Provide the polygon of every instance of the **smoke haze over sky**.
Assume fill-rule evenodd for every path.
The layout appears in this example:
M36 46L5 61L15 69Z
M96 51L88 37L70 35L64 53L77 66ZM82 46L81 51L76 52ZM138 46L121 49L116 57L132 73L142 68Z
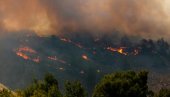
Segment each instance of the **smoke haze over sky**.
M70 33L79 32L89 32L93 34L93 35L97 35L103 33L110 33L116 31L122 34L134 36L140 36L150 38L157 38L164 37L166 38L170 36L170 26L169 28L170 22L170 13L168 5L170 5L169 0L0 0L0 25L1 33L6 32L15 32L30 31L35 32L40 35L49 35L54 34L58 35L66 32Z

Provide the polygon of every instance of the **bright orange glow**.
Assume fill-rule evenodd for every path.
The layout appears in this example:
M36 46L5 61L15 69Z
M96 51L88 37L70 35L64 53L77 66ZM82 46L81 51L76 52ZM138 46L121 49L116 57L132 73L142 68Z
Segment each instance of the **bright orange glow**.
M17 56L18 56L26 60L28 60L32 61L36 63L39 63L40 61L39 55L38 57L36 54L37 52L31 48L29 47L21 47L17 49L16 48L16 52L15 50ZM35 58L35 56L36 56L36 57Z
M22 47L17 50L20 52L25 52L34 53L35 55L36 51L28 47Z
M137 49L132 50L134 51L128 52L126 51L127 47L123 47L115 48L109 47L106 49L112 52L117 52L121 54L126 56L129 55L138 55L139 54L139 50Z
M26 60L30 59L29 58L29 57L21 52L17 52L16 54Z
M129 53L124 51L125 47L115 48L109 47L106 49L114 52L117 52L123 55L129 55L127 54Z
M82 55L82 57L84 60L88 60L88 56L86 55Z

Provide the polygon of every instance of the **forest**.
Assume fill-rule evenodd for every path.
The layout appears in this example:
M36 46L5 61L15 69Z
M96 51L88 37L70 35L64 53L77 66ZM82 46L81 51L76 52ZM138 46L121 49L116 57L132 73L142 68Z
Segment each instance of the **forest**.
M151 90L148 89L147 81L148 79L148 72L146 71L135 72L133 71L124 71L122 72L117 72L110 74L105 75L96 85L93 90L92 94L88 94L88 93L85 88L81 83L80 81L65 81L64 88L63 90L59 89L59 84L57 80L53 75L49 73L44 76L44 79L40 80L38 80L34 79L31 85L24 89L20 89L18 90L12 91L8 89L2 89L0 92L0 97L170 97L170 89L164 88L163 88L158 92L156 92L156 93Z

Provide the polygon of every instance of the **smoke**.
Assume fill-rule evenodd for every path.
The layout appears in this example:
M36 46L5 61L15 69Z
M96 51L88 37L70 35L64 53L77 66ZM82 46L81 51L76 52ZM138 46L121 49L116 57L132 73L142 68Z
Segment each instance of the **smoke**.
M120 34L134 36L139 36L151 38L169 37L169 33L170 29L169 26L170 24L169 19L169 15L165 9L165 0L0 0L0 28L4 32L10 32L31 31L35 32L39 35L49 35L54 34L59 35L64 33L85 32L89 32L94 35L98 35L108 33L119 32Z

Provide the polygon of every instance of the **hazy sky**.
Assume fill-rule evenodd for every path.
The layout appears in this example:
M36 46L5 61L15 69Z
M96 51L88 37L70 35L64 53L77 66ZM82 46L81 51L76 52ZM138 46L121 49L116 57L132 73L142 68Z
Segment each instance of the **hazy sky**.
M75 32L89 32L95 35L102 33L110 33L118 30L122 34L126 34L135 36L139 36L155 38L166 37L170 37L170 17L169 19L170 13L170 0L0 0L0 26L1 32L20 32L26 30L35 32L40 35L58 34L62 34L64 32L74 33Z

